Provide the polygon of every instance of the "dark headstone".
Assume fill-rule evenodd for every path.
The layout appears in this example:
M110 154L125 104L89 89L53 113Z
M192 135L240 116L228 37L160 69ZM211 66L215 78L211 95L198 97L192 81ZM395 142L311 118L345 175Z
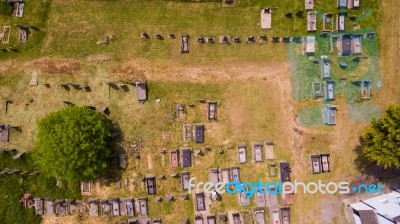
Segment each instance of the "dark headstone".
M293 13L289 12L290 13L287 13L284 15L288 18L292 18L293 17Z
M296 16L299 17L303 17L303 14L304 10L300 10L296 12Z
M147 33L143 32L141 34L141 38L143 38L148 39L149 37L149 35Z
M255 40L254 36L249 36L247 39L247 43L254 43L255 41Z
M320 37L324 38L328 37L328 33L326 32L322 32L320 35Z
M157 34L156 33L155 38L159 40L163 40L164 39L162 35L161 34Z
M301 37L293 37L293 41L297 43L301 43Z
M227 222L228 218L227 220L227 215L225 214L220 214L219 213L218 218L221 222Z
M198 37L197 40L198 43L204 43L205 41L203 37Z

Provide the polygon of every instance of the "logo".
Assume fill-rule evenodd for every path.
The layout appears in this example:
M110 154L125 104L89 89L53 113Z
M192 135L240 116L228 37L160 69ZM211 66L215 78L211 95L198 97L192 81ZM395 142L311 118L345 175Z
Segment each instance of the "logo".
M227 193L232 194L238 193L240 196L243 192L246 196L246 198L250 198L257 193L266 194L295 194L301 192L305 194L314 194L318 193L325 194L333 194L337 193L342 194L346 194L351 191L356 192L359 194L363 193L368 194L382 193L383 186L379 184L373 184L369 185L363 184L356 186L350 187L349 182L334 182L322 183L322 181L305 183L300 181L295 180L294 182L269 182L265 184L260 180L253 182L240 182L236 180L228 183L219 182L215 183L209 182L199 182L196 184L192 183L197 179L193 176L189 181L189 186L188 193L191 193L194 188L196 193L202 192L211 194L215 192L219 194Z

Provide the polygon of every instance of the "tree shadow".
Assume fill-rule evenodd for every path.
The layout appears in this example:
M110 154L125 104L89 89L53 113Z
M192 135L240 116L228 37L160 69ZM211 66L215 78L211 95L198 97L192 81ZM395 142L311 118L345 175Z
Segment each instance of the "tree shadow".
M122 182L121 177L123 172L127 166L128 160L125 150L123 146L124 136L118 123L112 123L112 133L110 146L112 151L107 159L107 167L106 169L99 179L101 184L108 186L112 184L120 185L122 188Z
M361 172L364 180L375 180L381 182L386 185L391 189L400 189L400 168L387 168L387 169L366 157L362 150L365 144L365 142L361 136L359 139L359 144L355 147L354 152L358 155L354 161L356 165L358 171ZM353 180L356 181L358 180Z

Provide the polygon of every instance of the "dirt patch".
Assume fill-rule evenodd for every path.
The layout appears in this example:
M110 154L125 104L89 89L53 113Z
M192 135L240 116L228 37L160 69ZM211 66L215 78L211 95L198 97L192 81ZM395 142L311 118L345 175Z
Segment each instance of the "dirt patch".
M76 74L80 71L82 66L79 62L72 60L67 59L47 58L43 58L33 62L32 65L41 70L42 72L50 74Z
M253 63L247 62L238 64L236 63L228 63L216 66L210 65L194 65L190 66L171 60L155 60L151 61L142 59L136 59L123 63L122 65L118 64L113 64L110 68L113 74L122 74L132 76L145 77L149 79L157 80L182 81L207 82L211 80L215 81L222 80L237 80L266 79L271 80L283 75L287 72L287 68L286 63L280 62Z
M111 57L107 55L90 55L89 57L88 55L87 61L92 62L103 62L110 61L111 59Z
M334 198L336 199L330 199L328 200L326 199L322 201L322 208L320 212L320 218L321 222L319 223L344 223L347 221L342 217L341 212L341 208L342 204L340 200L341 199Z

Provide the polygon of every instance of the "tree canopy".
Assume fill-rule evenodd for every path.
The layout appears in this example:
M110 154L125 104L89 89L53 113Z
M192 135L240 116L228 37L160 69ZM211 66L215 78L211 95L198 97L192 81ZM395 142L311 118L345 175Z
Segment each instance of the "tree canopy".
M75 183L79 181L93 179L99 176L107 166L107 158L111 151L110 145L111 131L111 122L102 114L87 107L68 106L57 112L53 112L38 121L38 136L37 143L34 149L35 162L37 163L41 171L62 181Z
M382 165L385 168L400 167L400 107L395 105L390 105L383 118L379 120L375 120L371 122L371 127L364 133L363 138L364 145L362 150L366 157L371 160L376 162L378 165Z

